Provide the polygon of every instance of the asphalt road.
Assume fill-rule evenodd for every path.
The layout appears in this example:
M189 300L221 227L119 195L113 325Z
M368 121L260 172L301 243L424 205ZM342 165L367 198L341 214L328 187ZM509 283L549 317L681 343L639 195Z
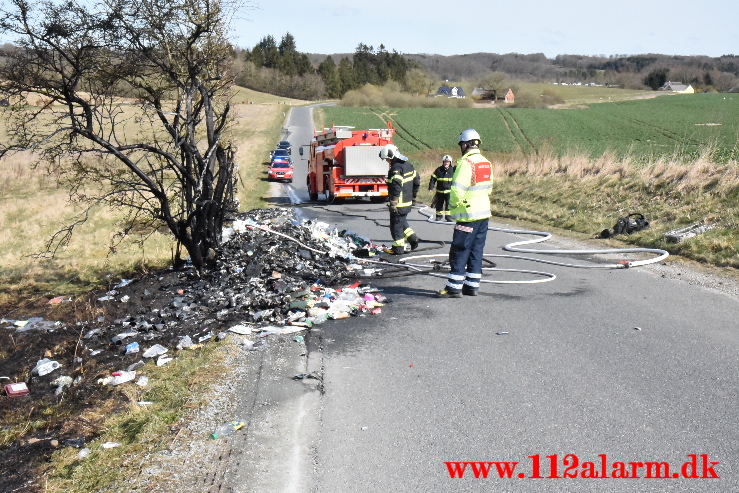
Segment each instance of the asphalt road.
M444 279L421 275L370 279L370 285L383 289L392 302L378 315L327 323L311 333L309 348L323 375L323 393L310 407L299 412L312 416L305 430L301 479L281 489L326 492L365 491L739 491L739 422L737 298L661 275L659 270L651 267L622 270L575 269L496 257L500 268L545 270L558 276L555 281L537 284L483 284L478 297L436 299L433 293L443 287ZM386 244L391 243L386 207L366 201L336 205L308 204L305 188L306 161L297 154L297 148L311 139L310 108L293 108L286 130L293 147L296 174L293 185L277 185L276 193L291 198L302 217L315 218ZM452 227L428 223L416 210L409 217L426 254L447 254ZM472 465L466 465L463 479L450 477L449 462L518 462L508 478L500 478L494 463L487 478L475 478ZM485 252L503 255L502 246L527 236L490 232ZM596 265L604 259L565 255L551 256L547 259ZM534 279L531 274L492 272L485 279ZM582 479L588 475L603 475L603 462L608 476L624 473L638 478ZM647 470L646 462L667 462L671 469ZM541 479L533 479L537 457ZM565 472L576 475L577 479L563 478ZM701 477L686 479L694 471Z

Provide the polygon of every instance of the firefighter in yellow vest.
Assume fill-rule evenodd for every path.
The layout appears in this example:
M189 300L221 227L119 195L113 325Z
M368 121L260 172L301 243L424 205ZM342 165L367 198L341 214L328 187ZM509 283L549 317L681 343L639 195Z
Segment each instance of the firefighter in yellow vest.
M436 193L433 200L433 205L436 210L435 221L441 221L445 220L449 222L454 222L449 213L449 203L452 180L455 169L455 167L451 165L452 161L452 157L446 154L442 159L442 165L437 168L431 176L428 189L430 191L436 189Z
M450 196L450 215L456 222L449 254L450 270L446 285L436 296L443 298L459 298L463 295L477 296L482 274L483 255L491 213L490 206L490 196L492 192L492 164L480 153L479 146L481 141L480 136L474 129L468 129L461 133L458 140L462 156L456 163L456 169L453 177Z
M416 234L410 227L407 220L407 214L410 213L420 187L420 177L406 157L401 154L395 145L389 144L382 148L379 156L389 164L389 170L387 178L390 216L390 227L393 244L389 252L395 255L404 254L407 239L412 251L418 247L419 240Z

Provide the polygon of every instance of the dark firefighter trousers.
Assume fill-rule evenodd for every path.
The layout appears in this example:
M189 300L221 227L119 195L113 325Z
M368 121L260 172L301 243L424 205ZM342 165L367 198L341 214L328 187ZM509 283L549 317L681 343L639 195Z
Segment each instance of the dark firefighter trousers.
M407 214L401 214L390 210L390 229L394 247L404 247L407 238L414 234L414 231L411 229L407 220Z
M469 222L457 222L454 230L452 243L449 255L450 271L446 285L447 292L460 293L464 284L471 290L478 290L482 276L483 254L488 231L489 217L481 220Z
M449 215L449 205L450 195L449 190L445 193L436 192L434 200L434 204L437 215Z

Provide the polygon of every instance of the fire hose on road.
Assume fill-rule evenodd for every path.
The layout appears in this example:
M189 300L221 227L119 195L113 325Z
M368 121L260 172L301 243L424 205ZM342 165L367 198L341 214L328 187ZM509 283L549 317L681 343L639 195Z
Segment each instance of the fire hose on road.
M644 253L656 255L652 258L641 260L627 260L614 263L576 264L525 256L500 254L484 254L484 260L489 264L495 265L490 258L502 258L533 262L564 267L588 269L623 269L648 265L662 261L670 255L666 250L648 248L596 249L564 250L524 248L524 246L544 242L552 237L551 233L539 231L499 228L490 226L489 230L503 233L532 235L538 238L509 243L502 247L504 251L538 255L603 255ZM446 274L438 272L448 267L442 259L448 258L448 254L408 255L395 262L362 258L351 256L351 260L363 263L377 265L386 269L393 268L407 275L424 274L437 277L446 278ZM556 279L556 275L542 271L522 269L508 269L495 267L483 267L483 274L494 272L523 274L536 277L534 279L516 280L505 280L483 279L480 282L495 284L532 284L548 282ZM427 217L427 222L449 226L454 224L444 221L434 221L430 206L417 207L418 212ZM252 226L269 233L273 233L291 240L307 248L307 246L295 239L266 227L252 224ZM330 253L311 248L313 252L324 254ZM382 277L395 277L392 273Z

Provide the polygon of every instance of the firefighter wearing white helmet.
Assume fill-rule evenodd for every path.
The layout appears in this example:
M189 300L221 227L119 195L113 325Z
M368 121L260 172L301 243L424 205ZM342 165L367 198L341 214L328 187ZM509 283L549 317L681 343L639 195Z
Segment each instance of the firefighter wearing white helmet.
M449 154L442 157L442 164L432 173L428 188L429 191L436 189L436 193L432 201L432 205L436 210L435 221L443 221L454 222L450 215L449 206L450 195L453 175L456 167L452 165L452 158Z
M415 233L410 227L407 220L407 214L411 211L420 187L420 177L406 157L402 155L394 145L388 144L382 148L379 154L380 158L386 160L390 166L387 178L390 218L390 230L393 241L392 248L387 252L396 255L404 254L406 241L410 244L411 250L415 250L418 246L419 239Z
M477 296L482 274L482 263L490 216L490 196L492 192L492 165L481 153L479 147L481 140L480 135L473 129L467 129L460 134L458 141L462 157L457 160L450 193L450 210L452 218L456 221L449 255L450 269L446 285L437 295L443 298L459 298L463 295Z

